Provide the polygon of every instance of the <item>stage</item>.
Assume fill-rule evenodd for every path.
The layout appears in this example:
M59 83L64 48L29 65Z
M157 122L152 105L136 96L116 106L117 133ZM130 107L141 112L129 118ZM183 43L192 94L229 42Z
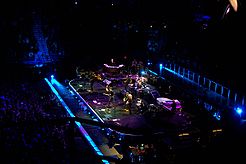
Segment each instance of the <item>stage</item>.
M182 109L182 105L180 101L176 99L165 97L159 93L155 85L155 77L146 70L142 71L143 73L138 72L136 73L122 71L124 67L113 67L113 71L109 67L105 67L100 70L92 71L79 72L79 76L69 82L71 87L80 95L103 122L107 124L117 125L130 130L134 134L124 134L131 136L136 134L140 135L144 135L167 134L171 136L186 134L193 139L193 136L198 138L199 131L197 128L193 127L192 122L195 118L193 115L186 112ZM126 101L129 95L131 96L131 102ZM125 133L123 130L123 132L119 131L119 133ZM171 105L175 102L175 106Z

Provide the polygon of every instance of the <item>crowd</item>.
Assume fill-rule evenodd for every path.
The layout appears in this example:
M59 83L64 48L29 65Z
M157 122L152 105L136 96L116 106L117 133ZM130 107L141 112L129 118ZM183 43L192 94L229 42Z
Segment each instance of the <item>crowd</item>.
M70 130L69 125L66 121L62 122L52 121L60 118L64 118L68 116L63 108L59 103L58 100L48 87L44 80L42 81L38 81L34 83L28 82L13 81L7 84L1 84L0 95L0 146L2 151L1 155L3 160L6 163L25 163L23 162L32 163L67 163L69 159L69 142L71 141L69 137Z

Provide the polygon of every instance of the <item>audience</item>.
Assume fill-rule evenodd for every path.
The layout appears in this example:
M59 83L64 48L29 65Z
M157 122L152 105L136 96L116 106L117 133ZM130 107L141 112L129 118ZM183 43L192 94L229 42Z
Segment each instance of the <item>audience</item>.
M68 146L70 141L67 133L69 132L69 124L65 122L63 123L48 121L60 118L63 118L68 116L63 108L59 103L55 95L51 91L45 81L35 82L37 83L23 82L17 82L13 81L12 84L2 84L0 91L0 120L1 124L0 133L0 146L3 154L1 155L6 163L25 163L23 162L32 163L67 163L69 159Z

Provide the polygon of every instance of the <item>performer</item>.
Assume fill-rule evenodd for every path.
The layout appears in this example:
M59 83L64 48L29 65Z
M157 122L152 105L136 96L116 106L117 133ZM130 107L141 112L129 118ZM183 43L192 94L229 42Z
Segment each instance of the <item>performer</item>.
M123 100L125 103L126 109L130 110L129 111L129 114L132 114L131 108L132 104L133 98L132 94L128 92L126 92L125 97L124 96Z
M127 74L126 80L124 80L124 87L127 92L129 85L130 84L132 83L132 80Z
M140 76L141 75L141 71L145 70L144 69L144 66L143 61L140 60L137 64L137 72L139 75Z
M137 80L137 81L136 85L137 89L142 89L142 84L143 82L141 77L140 76Z
M99 82L102 81L102 78L100 74L98 73L93 72L91 76L91 80L90 85L92 93L94 89L93 90L93 86L95 82Z
M147 112L147 109L144 103L143 99L139 98L137 98L136 105L136 106L138 110L137 112L143 114L146 110Z
M80 67L78 65L76 68L76 74L78 78L82 78L81 77Z
M116 66L116 63L114 59L112 57L110 61L111 66Z
M111 107L112 104L114 100L115 95L113 91L111 84L110 86L111 83L107 85L106 88L106 93L109 97L107 105L107 107Z
M132 74L136 74L137 72L137 65L138 63L136 59L133 59L132 63L131 64L131 72Z
M172 106L171 111L174 112L176 111L176 105L177 107L175 100L172 100L172 104L171 108Z

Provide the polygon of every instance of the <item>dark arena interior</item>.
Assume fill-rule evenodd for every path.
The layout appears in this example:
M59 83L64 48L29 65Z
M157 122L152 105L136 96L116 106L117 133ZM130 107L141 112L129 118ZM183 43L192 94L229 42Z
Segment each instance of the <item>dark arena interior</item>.
M19 1L15 0L1 3L0 8L0 62L1 77L0 102L0 133L1 163L11 164L18 163L50 163L54 164L107 163L116 164L125 163L152 164L156 163L177 164L197 164L230 162L237 163L244 161L246 129L245 125L246 117L245 101L246 89L244 81L245 47L245 3L241 0L177 0L169 1L151 0L96 0L85 1L79 0L55 0Z

